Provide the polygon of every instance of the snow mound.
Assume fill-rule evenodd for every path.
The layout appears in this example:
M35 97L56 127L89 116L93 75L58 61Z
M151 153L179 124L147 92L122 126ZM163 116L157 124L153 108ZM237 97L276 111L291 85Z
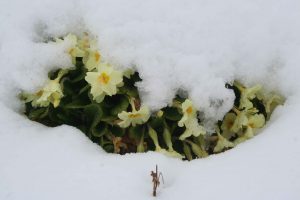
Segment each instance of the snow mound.
M161 192L161 199L183 199L187 193L190 199L197 199L200 195L209 199L267 199L299 199L300 181L299 137L298 116L300 112L300 82L298 77L300 58L300 2L296 0L261 1L257 0L229 0L225 2L215 0L183 1L177 0L129 1L115 0L72 0L68 1L48 0L41 1L35 0L28 2L16 0L0 1L0 76L0 125L0 199L80 199L88 197L90 199L115 199L119 198L144 199L151 191L151 187L144 182L151 181L148 172L158 163L168 181ZM287 99L285 107L276 111L264 133L223 155L219 155L206 159L183 163L152 153L122 156L108 155L95 146L76 130L65 126L51 129L27 120L24 116L19 115L21 105L16 96L22 90L34 90L43 84L50 69L70 66L71 62L65 51L69 44L55 45L43 42L49 37L65 35L70 32L80 34L86 31L98 38L100 50L104 59L120 68L133 68L140 72L143 81L138 86L141 92L143 102L155 110L167 105L172 99L179 89L186 91L199 109L205 113L206 118L214 121L221 118L232 107L234 96L231 90L225 89L225 83L239 80L248 86L259 83L269 90L275 90L283 94Z

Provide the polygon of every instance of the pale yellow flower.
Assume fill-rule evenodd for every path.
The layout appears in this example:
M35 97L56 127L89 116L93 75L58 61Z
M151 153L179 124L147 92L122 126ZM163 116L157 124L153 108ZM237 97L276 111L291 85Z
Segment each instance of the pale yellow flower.
M132 106L132 111L130 112L122 111L122 112L118 114L119 119L123 120L117 124L122 128L126 128L131 125L134 126L135 126L138 124L142 124L148 121L148 120L150 116L150 112L148 108L149 107L143 106L137 111L135 108L135 106Z
M34 94L22 94L22 96L25 100L25 102L31 102L32 106L35 107L48 107L51 102L55 108L56 107L59 105L60 101L60 100L63 96L63 95L60 84L57 81L53 80L49 80L46 86Z
M71 48L68 50L68 52L71 56L72 58L72 62L75 63L76 59L76 57L84 57L85 54L84 51L83 51L77 47L76 46Z
M263 114L256 114L251 116L248 118L247 127L247 131L245 132L249 132L248 135L250 135L252 138L254 135L254 131L259 128L263 127L265 123L265 118Z
M97 71L93 72L87 72L85 79L91 86L91 95L92 93L94 99L98 102L100 102L104 99L105 95L107 95L111 96L116 94L117 92L117 87L123 82L122 73L116 70L115 70L111 67L106 66L102 66L97 68Z
M135 71L129 68L129 69L124 70L123 73L124 77L125 77L129 79L131 75L132 75L136 72Z
M63 96L62 90L58 80L56 79L54 80L49 80L47 84L43 89L38 92L38 97L40 94L40 97L36 99L36 104L37 106L46 105L48 101L49 102L52 103L54 107L57 107L59 105L60 101L60 100Z
M234 143L236 145L244 141L253 137L255 133L255 131L259 128L263 127L265 123L265 116L264 118L263 114L257 114L253 115L248 118L247 127L247 128L243 136L240 137L235 140Z
M235 146L243 142L244 142L249 139L253 137L254 136L253 131L251 128L247 128L245 133L243 133L245 134L241 136L235 140L234 139L234 144Z
M235 140L234 139L234 144L235 146L239 144L244 142L250 138L252 138L245 135L243 136L242 136L238 138Z
M101 55L100 55L99 51L95 50L90 50L90 48L87 52L87 55L88 56L84 57L83 62L88 70L88 71L92 71L93 69L97 68L97 67L100 63L101 59Z
M219 133L217 131L218 136L218 140L216 146L215 146L213 151L216 153L217 152L221 152L223 149L228 148L234 147L234 143L233 143L229 141Z
M242 127L246 125L248 121L247 114L247 112L245 111L240 111L236 109L233 110L236 112L236 117L234 123L231 128L231 131L237 133L240 129L241 131Z
M34 107L45 107L49 106L50 102L51 101L45 101L37 103L37 99L38 99L42 96L43 92L44 91L40 90L39 91L33 94L27 93L23 93L22 92L21 97L26 103L31 102L31 105Z
M79 39L78 40L77 45L80 49L85 50L89 49L90 47L90 39L88 33L85 32L83 36Z
M95 39L91 39L91 37L89 37L89 34L85 32L83 36L84 37L81 37L78 41L78 42L77 46L81 49L85 51L90 50L96 50L97 48L97 40Z
M186 121L184 125L185 125L186 129L183 134L179 137L180 140L184 140L184 139L189 137L193 135L193 136L197 137L202 134L203 136L204 134L205 136L206 132L203 126L202 126L198 123L198 119L197 118L193 118Z
M266 111L268 114L272 112L278 104L279 105L283 105L284 101L284 99L278 95L272 95L270 98L264 101L265 103L265 107Z
M189 122L189 120L197 117L196 114L196 110L193 105L192 101L188 99L186 99L182 104L181 106L183 114L183 116L179 122L178 121L178 126L183 127L188 120Z
M72 34L68 34L63 40L59 39L55 39L57 40L55 41L59 43L64 41L68 43L70 47L68 50L68 52L70 55L72 59L72 62L75 63L76 61L76 57L83 57L85 56L85 52L77 46L78 42L78 39L76 35Z
M183 113L183 117L181 119L178 123L178 126L181 127L185 126L186 130L185 131L179 138L180 140L184 140L186 138L191 136L192 135L196 137L197 137L201 134L206 134L206 132L203 126L201 126L198 122L197 113L196 115L196 110L193 105L191 100L187 99L182 103L181 108Z
M256 93L257 93L261 90L262 86L260 85L256 85L250 88L247 88L243 86L243 85L238 82L235 82L234 85L238 88L241 93L240 99L240 103L239 108L241 109L245 108L247 110L253 107L253 105L251 101L250 100L254 99L256 97Z
M231 113L227 113L224 118L223 122L221 126L222 134L225 138L229 139L233 136L236 134L234 133L236 132L232 131L232 128L235 123L237 117L236 114L229 112Z
M31 102L32 106L35 107L45 107L49 106L50 102L55 107L57 107L59 105L60 101L63 96L63 94L61 86L59 82L62 77L68 70L60 70L56 79L52 80L48 80L47 84L44 87L34 94L23 94L24 99L25 97L25 102Z

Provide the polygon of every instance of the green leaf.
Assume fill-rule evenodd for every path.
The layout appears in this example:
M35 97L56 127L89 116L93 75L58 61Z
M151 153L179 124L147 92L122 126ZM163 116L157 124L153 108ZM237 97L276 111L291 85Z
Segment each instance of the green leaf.
M101 121L111 124L118 118L114 116L104 115L103 115L101 119Z
M87 106L86 102L80 99L77 99L75 100L70 103L63 106L63 108L72 109L78 109L83 108Z
M87 134L88 133L88 129L85 124L81 124L76 127L81 130L83 133Z
M138 125L134 127L131 126L129 129L129 137L138 141L140 140L140 139L143 135L145 131L145 129L143 125Z
M122 87L120 87L118 93L121 94L126 94L128 96L136 98L139 98L139 94L137 89L136 87L132 85L128 85L125 83L126 84Z
M153 117L153 119L152 117L150 121L150 125L153 129L157 130L157 131L162 133L164 129L165 125L164 127L164 123L163 118L157 117Z
M103 147L104 150L109 153L113 153L114 151L114 145L112 144L105 144Z
M76 94L74 91L74 86L70 80L69 78L63 78L61 82L63 90L64 95L67 96L72 96Z
M115 101L115 103L114 107L111 108L110 113L111 115L115 116L122 112L122 111L126 111L129 105L129 101L128 100L125 96L121 96L119 95L118 101Z
M121 137L125 135L125 130L127 129L123 129L118 126L110 126L109 128L111 133L115 136L117 137Z
M41 108L34 109L30 111L28 116L31 120L35 120L45 118L47 116L49 108L48 110L48 107L43 107Z
M76 74L74 74L74 78L72 78L72 82L75 83L80 81L84 79L86 75L87 70L83 69L79 71L78 70Z
M80 95L82 96L86 96L86 93L88 92L89 86L87 86L87 82L85 80L81 80L77 82L75 82L70 78L72 77L68 76L63 78L62 77L61 83L64 95L64 96L69 98L72 97L72 98L76 97ZM88 97L84 97L86 98Z
M91 131L93 136L96 137L101 137L107 133L107 125L104 123L99 123L98 125L91 129L93 130Z
M82 80L84 80L85 76L86 76L87 70L84 66L82 62L83 61L77 60L76 59L76 64L75 68L72 68L74 69L70 71L68 77L69 75L70 80L74 83L78 82Z
M58 119L59 119L65 124L70 124L71 122L70 121L70 117L68 116L64 113L57 113L57 115L56 115Z
M101 118L103 114L102 110L99 104L94 103L89 105L84 108L84 112L87 119L87 123L89 124L90 128L91 131L101 120Z
M50 109L48 113L48 116L51 121L55 123L63 124L65 122L61 120L57 115L58 112L56 111L61 109L59 108L55 109Z
M79 91L79 95L80 95L90 90L90 88L91 88L89 84L88 84L85 86Z
M174 121L179 121L182 117L182 113L181 115L177 108L173 107L167 107L163 109L162 108L164 115L163 113L163 117L164 117L169 120Z

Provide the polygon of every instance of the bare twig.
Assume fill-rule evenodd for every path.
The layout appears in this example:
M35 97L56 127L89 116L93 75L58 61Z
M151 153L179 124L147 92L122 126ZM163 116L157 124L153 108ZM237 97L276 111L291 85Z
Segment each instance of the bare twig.
M158 168L156 164L156 168L155 172L151 171L152 180L153 184L153 196L156 196L157 187L159 187L160 183L160 177L162 177L162 181L164 184L164 179L162 173L160 172L158 172Z

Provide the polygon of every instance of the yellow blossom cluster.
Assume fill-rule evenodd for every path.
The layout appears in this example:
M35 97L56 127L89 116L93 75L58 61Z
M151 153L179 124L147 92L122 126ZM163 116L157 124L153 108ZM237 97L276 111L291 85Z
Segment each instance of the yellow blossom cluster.
M68 70L60 70L57 77L53 80L49 79L44 87L37 92L33 94L27 93L23 93L22 96L25 102L31 102L32 106L35 107L46 107L50 105L51 104L55 107L59 106L60 101L63 96L63 94L61 86L59 82L62 77L67 71Z
M64 43L67 47L66 52L72 60L73 68L57 70L47 81L44 87L32 94L26 93L21 94L26 104L28 113L33 113L35 117L31 119L46 123L50 122L55 125L61 125L63 120L85 132L94 141L100 141L100 146L108 145L108 152L120 153L124 152L143 152L147 150L153 150L168 156L183 159L203 158L210 154L222 152L256 135L258 130L263 127L277 105L283 104L283 98L275 93L264 94L261 84L250 87L246 87L236 80L231 87L235 91L236 99L233 107L216 126L215 133L210 134L206 132L204 126L198 117L199 110L195 107L191 99L178 97L174 99L173 104L162 108L152 115L148 106L144 104L139 97L135 83L141 80L136 72L131 69L122 71L108 63L104 62L97 47L97 41L91 39L87 33L80 38L73 34L69 34L63 38L56 38L55 43ZM123 102L114 106L114 98ZM49 113L50 117L45 120L39 120ZM74 79L72 74L81 74ZM45 111L41 116L39 110ZM132 131L136 137L131 138ZM70 116L77 120L69 120ZM61 110L65 112L57 114ZM68 82L72 85L68 87Z
M258 129L263 127L265 125L267 117L270 115L275 105L282 104L283 102L283 98L277 95L273 95L263 96L262 89L261 85L256 85L252 87L247 88L237 81L235 81L233 85L235 87L239 90L240 94L239 105L235 106L231 111L226 114L223 120L221 127L222 134L217 131L218 138L218 142L216 148L215 146L214 152L219 152L226 148L230 148L244 141L253 137L257 133ZM253 104L255 98L264 103L265 113L257 109ZM233 142L229 142L230 139L236 137L237 137Z

